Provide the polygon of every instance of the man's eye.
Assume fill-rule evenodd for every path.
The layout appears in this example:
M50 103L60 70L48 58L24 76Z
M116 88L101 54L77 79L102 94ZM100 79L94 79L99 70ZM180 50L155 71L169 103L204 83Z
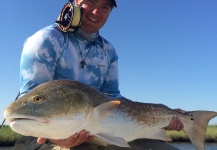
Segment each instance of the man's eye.
M106 11L110 11L111 9L111 7L106 5L104 7L103 5L103 10Z
M94 0L87 0L91 3L94 3Z
M104 9L109 9L111 7L107 6L103 6Z

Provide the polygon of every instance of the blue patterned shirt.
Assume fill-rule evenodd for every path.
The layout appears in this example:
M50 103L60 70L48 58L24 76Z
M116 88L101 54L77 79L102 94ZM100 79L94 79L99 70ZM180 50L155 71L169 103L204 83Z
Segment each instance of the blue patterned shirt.
M23 94L29 91L35 87L43 83L51 80L66 79L76 80L91 86L97 90L109 95L116 97L120 97L118 74L118 57L114 48L109 42L100 36L96 40L91 42L83 39L78 33L62 32L56 24L49 26L44 28L40 30L26 40L21 57L20 68L20 79L21 85L20 90L20 94ZM84 59L86 64L82 69L80 62Z

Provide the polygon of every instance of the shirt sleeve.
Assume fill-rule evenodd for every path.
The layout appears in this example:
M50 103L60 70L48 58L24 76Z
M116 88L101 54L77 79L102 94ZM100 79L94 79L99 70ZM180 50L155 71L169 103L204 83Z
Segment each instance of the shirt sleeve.
M24 44L23 50L21 55L20 68L20 93L21 95L29 91L35 87L45 82L53 79L55 71L56 61L56 60L58 56L58 52L54 50L58 49L55 45L59 45L57 41L56 41L52 38L52 34L58 34L56 33L47 33L50 32L46 29L37 32L32 36L28 38Z

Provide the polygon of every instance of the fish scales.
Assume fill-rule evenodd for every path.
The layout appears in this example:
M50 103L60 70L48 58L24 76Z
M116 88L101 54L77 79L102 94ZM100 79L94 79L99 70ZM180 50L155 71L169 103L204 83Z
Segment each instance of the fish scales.
M121 99L121 105L115 109L122 109L119 111L124 112L127 114L127 115L132 117L136 121L144 124L145 125L150 125L154 123L158 123L160 119L168 122L168 121L172 120L170 119L176 115L179 115L179 113L174 111L166 106L161 104L154 104L146 103L134 102L127 99ZM147 118L151 118L152 119L147 119Z
M89 86L76 81L68 80L53 80L40 85L24 95L8 106L4 112L5 117L12 130L23 135L56 139L64 139L84 129L88 131L95 136L93 141L103 146L110 145L116 145L122 147L129 147L128 142L137 139L145 138L166 141L172 140L166 134L164 129L170 122L174 116L178 116L184 125L184 131L190 139L197 150L204 150L204 145L206 129L209 120L217 116L217 112L211 111L194 111L181 114L166 106L161 104L157 104L136 102L125 98L114 99L99 92Z

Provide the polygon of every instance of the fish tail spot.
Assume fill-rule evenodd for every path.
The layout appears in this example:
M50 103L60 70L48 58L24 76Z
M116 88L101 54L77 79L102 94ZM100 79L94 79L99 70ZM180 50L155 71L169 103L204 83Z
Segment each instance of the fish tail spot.
M194 115L193 114L189 115L192 117L190 118L193 122L194 120Z

